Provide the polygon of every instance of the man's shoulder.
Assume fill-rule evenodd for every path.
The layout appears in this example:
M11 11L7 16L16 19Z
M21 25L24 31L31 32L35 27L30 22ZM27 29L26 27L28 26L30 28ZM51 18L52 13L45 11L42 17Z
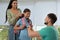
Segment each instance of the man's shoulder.
M51 29L50 27L46 27L42 29L41 30L47 31Z
M50 31L55 31L55 30L54 26L50 26L52 27L46 27L41 30Z

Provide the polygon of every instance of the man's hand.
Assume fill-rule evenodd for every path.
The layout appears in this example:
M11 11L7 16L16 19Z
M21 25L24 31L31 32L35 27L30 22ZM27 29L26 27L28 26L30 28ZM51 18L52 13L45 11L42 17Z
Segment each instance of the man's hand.
M33 31L32 27L30 26L32 25L29 25L28 30L32 30Z
M42 38L41 37L37 37L37 40L42 40Z
M40 37L39 33L37 31L33 31L29 25L28 32L29 37Z
M28 28L30 31L32 27L30 26Z

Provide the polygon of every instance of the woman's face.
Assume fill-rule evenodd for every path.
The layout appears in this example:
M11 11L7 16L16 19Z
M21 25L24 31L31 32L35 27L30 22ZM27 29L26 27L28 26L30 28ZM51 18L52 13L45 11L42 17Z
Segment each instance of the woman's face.
M12 8L17 8L17 1L13 1L12 4Z

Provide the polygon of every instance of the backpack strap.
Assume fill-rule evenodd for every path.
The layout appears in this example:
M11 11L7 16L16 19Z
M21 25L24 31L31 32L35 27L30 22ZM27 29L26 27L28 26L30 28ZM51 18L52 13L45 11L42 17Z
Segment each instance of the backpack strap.
M22 18L22 24L25 25L26 25L25 18Z
M25 18L22 18L22 24L26 26ZM28 22L31 27L33 27L32 24L31 20L29 18L29 22Z

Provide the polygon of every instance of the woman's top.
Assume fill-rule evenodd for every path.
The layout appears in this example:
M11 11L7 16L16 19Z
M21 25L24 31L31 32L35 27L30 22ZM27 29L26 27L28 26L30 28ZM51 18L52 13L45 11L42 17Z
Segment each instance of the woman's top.
M7 19L9 24L11 25L15 25L18 19L16 19L16 14L12 13L10 9L8 9L7 12ZM17 10L19 11L20 14L21 12L21 10Z

